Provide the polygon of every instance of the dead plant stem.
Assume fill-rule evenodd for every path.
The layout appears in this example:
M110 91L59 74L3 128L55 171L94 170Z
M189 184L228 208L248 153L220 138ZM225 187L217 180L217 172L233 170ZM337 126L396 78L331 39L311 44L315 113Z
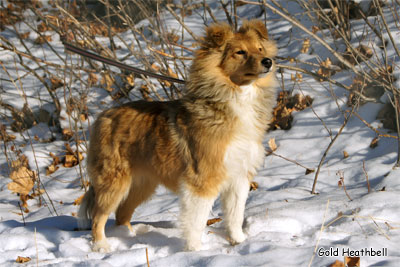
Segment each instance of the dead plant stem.
M357 105L354 105L350 113L351 114L346 115L346 112L344 115L345 119L344 122L340 128L338 132L332 140L331 138L331 141L328 146L324 152L322 157L320 161L316 171L312 188L311 193L312 194L316 194L315 190L319 174L322 166L325 161L326 158L329 151L337 139L340 135L350 119Z
M362 166L364 174L365 174L367 184L368 192L369 194L371 191L369 180L368 174L365 167L365 160L363 160L363 166Z

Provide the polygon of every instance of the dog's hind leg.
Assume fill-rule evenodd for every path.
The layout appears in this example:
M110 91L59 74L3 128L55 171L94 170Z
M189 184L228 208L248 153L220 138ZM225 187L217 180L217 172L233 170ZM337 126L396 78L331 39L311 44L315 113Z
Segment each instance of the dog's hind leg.
M201 249L201 240L202 234L206 226L207 220L211 209L216 197L202 197L197 195L189 190L184 190L181 195L181 204L180 219L181 225L183 232L184 237L186 241L186 245L185 249L188 251L196 251Z
M100 251L109 252L110 248L107 242L105 234L105 225L109 216L111 212L115 211L120 203L126 196L130 187L131 179L130 177L116 173L112 180L107 177L102 179L98 179L98 181L102 181L102 183L98 185L93 184L93 188L95 192L95 201L92 213L92 219L93 251Z
M122 225L127 226L130 231L133 232L132 227L130 222L132 215L134 211L140 204L148 199L154 192L158 184L156 180L146 177L138 177L134 177L130 190L126 199L121 202L117 209L116 214L116 225Z
M110 247L106 239L105 234L105 225L110 213L111 212L106 212L103 210L95 206L92 223L92 228L93 244L92 249L93 251L104 252L110 252Z
M242 226L244 218L244 213L246 201L248 195L249 189L249 180L245 177L239 176L237 177L230 177L224 186L221 195L222 204L223 204L224 221L230 240L231 244L234 245L243 242L246 238L243 232Z

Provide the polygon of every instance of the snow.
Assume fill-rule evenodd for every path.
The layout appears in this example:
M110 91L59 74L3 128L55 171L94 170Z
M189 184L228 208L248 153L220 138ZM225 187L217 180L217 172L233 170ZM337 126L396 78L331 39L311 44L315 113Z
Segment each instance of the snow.
M61 168L47 177L44 169L52 163L49 152L59 155L63 154L64 142L59 134L50 132L47 124L41 123L22 133L13 133L16 137L15 143L23 154L27 156L32 169L39 169L43 188L47 190L41 207L37 198L28 201L29 213L20 214L18 203L19 197L8 190L9 168L6 155L15 160L15 154L3 147L0 156L0 266L21 266L14 262L19 255L32 258L25 266L147 266L147 256L150 266L307 266L312 262L312 266L326 266L343 257L320 257L312 254L319 248L341 248L356 250L364 248L388 249L388 255L380 257L361 257L361 266L398 266L400 259L400 169L393 169L397 154L397 141L392 138L380 138L377 147L373 149L369 146L376 134L354 115L330 150L320 172L316 188L318 194L310 195L315 173L305 175L305 168L274 155L267 156L255 179L259 186L257 190L250 192L246 205L244 229L247 239L239 245L231 246L228 241L221 221L208 227L202 237L203 246L200 252L184 252L178 219L179 211L178 198L164 188L158 188L154 196L136 210L132 218L134 233L130 233L125 227L116 227L113 214L108 221L105 231L113 252L107 253L92 252L90 231L77 231L77 219L73 215L79 208L72 203L82 194L79 165L73 168ZM292 127L289 131L278 130L269 132L265 139L265 147L269 138L275 138L278 148L274 153L297 162L308 168L316 168L331 139L330 134L336 135L344 121L344 117L339 108L346 110L347 91L303 75L303 82L292 82L290 70L276 76L287 90L310 95L314 98L313 106L295 114ZM312 46L316 54L310 55L298 54L305 34L268 10L268 30L280 48L278 56L295 57L315 62L330 56L327 50L313 41ZM49 109L51 102L42 85L28 74L22 78L23 85L17 84L17 89L12 83L1 80L0 85L3 89L0 100L19 108L23 108L22 89L27 96L26 101L34 111L40 108ZM93 122L98 112L112 105L112 99L98 88L88 90L89 121ZM383 104L369 103L362 106L356 111L362 118L375 127L380 127L381 123L374 118ZM14 68L14 55L0 49L0 59L14 79L25 74L23 70ZM64 64L47 46L31 46L34 55L53 63ZM185 17L185 23L198 35L203 34L202 14L194 13ZM256 6L245 5L237 9L240 18L252 18L260 12ZM161 15L166 28L182 31L180 26L170 14L165 13ZM333 77L343 83L351 85L352 77L347 73L338 73ZM209 218L222 217L221 204L217 199ZM52 32L53 43L62 57L67 58L57 35ZM226 20L224 12L218 4L212 4L213 12L219 20ZM19 43L9 27L0 34L15 44ZM72 96L78 96L83 85L66 80L67 84L72 84ZM387 46L388 53L398 66L400 62L392 46ZM43 142L32 139L32 146L28 140L36 134L42 140L55 136L57 141ZM393 34L398 37L400 32L393 21L388 21ZM286 6L292 14L299 14L299 7L293 4ZM339 171L343 175L348 197L343 187L339 187ZM66 119L64 92L60 92L59 98L64 108L62 114ZM88 135L88 122L78 124L84 134ZM0 68L1 78L10 79L4 69ZM372 189L369 194L363 164ZM191 39L189 34L185 32L186 44L190 47ZM64 127L70 127L71 121L67 120L61 122ZM1 116L2 124L9 125L10 121ZM27 31L22 23L17 26L23 32ZM126 34L127 42L133 42L132 36ZM337 103L333 100L332 92L338 97ZM343 158L343 150L350 156ZM359 22L356 26L362 31L362 26ZM388 97L384 95L381 99L386 102ZM297 42L290 40L296 35ZM304 24L308 19L303 15ZM376 40L366 40L370 44Z

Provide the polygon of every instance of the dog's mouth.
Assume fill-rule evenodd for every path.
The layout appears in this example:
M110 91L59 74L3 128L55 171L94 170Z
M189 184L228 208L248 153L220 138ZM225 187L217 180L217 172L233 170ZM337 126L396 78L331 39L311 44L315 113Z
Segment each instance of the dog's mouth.
M248 77L254 77L265 74L269 73L269 70L265 70L265 71L258 73L245 73L245 76Z

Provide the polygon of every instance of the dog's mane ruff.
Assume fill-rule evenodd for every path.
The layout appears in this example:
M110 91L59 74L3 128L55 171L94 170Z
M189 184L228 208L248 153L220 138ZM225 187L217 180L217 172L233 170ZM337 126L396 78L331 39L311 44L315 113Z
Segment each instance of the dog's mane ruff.
M239 87L232 82L223 72L219 65L220 65L222 58L222 52L211 49L200 49L197 53L192 65L186 89L186 94L185 96L189 98L202 99L219 102L225 102L232 98L235 90L238 90Z
M227 42L234 36L234 34L230 26L225 23L216 23L206 28L205 36L202 39L200 45L200 49L197 50L190 71L188 82L186 86L186 92L185 97L193 99L203 99L218 102L225 102L232 98L234 91L238 89L238 86L233 83L227 75L223 73L220 65L223 57L223 53L226 47Z

